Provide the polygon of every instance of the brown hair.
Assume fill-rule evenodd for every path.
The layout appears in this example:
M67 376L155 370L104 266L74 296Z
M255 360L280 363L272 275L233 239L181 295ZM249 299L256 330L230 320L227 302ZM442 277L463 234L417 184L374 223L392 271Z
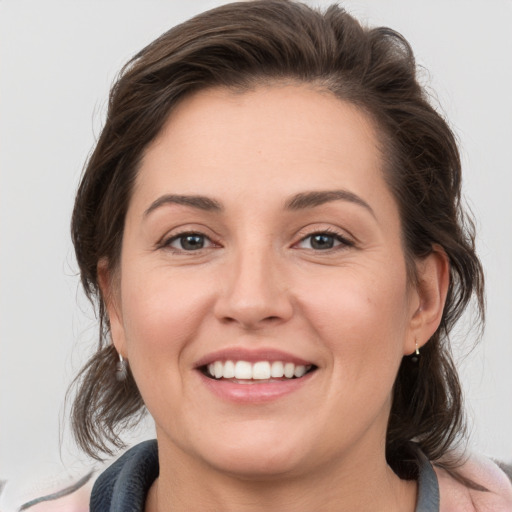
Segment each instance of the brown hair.
M336 4L321 12L296 2L281 0L265 0L228 4L202 14L166 32L129 61L111 90L106 124L88 162L76 198L72 221L72 235L85 293L98 306L100 322L99 348L76 378L78 390L72 410L72 424L78 444L94 458L122 445L120 430L134 425L146 409L130 372L126 382L115 381L116 352L109 338L109 323L98 285L97 262L106 260L111 271L118 268L125 216L138 166L146 146L157 136L172 110L181 99L195 91L216 85L241 90L259 85L283 81L312 84L358 106L375 121L380 136L386 177L398 203L401 216L404 248L411 279L414 279L414 262L428 255L436 244L443 248L450 261L450 283L441 325L423 349L418 365L405 356L396 380L386 442L387 460L401 477L414 477L414 469L407 463L409 442L414 439L431 460L440 461L454 444L464 427L461 389L448 344L449 332L475 295L479 319L484 321L483 273L474 248L474 227L461 208L461 167L456 141L446 122L429 103L423 88L418 83L413 52L403 36L387 28L366 28Z

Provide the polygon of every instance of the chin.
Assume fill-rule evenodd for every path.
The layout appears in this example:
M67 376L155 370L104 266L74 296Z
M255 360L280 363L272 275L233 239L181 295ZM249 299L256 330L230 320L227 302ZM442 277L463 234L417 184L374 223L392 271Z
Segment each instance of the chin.
M209 462L220 472L245 480L261 481L296 475L305 471L305 469L296 455L268 453L263 454L261 450L244 450L230 450L230 452L216 458Z
M304 463L307 459L306 455L307 449L303 438L298 442L293 442L290 436L283 436L283 431L273 432L271 436L269 432L255 431L251 429L243 435L226 435L222 441L213 443L209 448L201 447L201 452L208 454L205 458L206 462L221 472L233 475L243 479L262 480L295 474L305 471Z

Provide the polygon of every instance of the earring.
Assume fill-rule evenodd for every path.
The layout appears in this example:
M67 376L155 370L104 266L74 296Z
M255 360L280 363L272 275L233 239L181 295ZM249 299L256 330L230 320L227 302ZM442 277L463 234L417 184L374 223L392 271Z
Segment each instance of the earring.
M120 382L126 380L127 377L128 365L127 361L123 358L121 354L119 354L119 360L116 364L116 379Z
M415 351L412 356L410 360L414 363L418 363L420 357L420 353L418 343L416 339L415 342L415 347L416 345Z

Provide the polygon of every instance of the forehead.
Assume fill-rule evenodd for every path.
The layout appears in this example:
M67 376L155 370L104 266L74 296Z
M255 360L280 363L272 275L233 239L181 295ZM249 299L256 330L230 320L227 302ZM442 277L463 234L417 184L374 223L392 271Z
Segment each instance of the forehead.
M257 194L272 195L289 195L306 190L321 190L344 187L369 199L386 188L382 174L382 160L373 123L363 112L351 104L335 97L332 93L298 85L273 85L242 92L236 92L223 88L214 88L201 91L185 99L175 108L161 132L144 153L135 189L146 196L146 202L164 192L215 194L228 192L255 198Z

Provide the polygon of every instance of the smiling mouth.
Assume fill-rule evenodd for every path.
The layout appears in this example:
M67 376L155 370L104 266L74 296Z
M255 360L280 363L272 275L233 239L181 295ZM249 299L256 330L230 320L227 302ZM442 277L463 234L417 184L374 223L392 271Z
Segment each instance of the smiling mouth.
M199 368L202 373L208 378L216 380L225 380L234 383L238 383L242 384L292 380L293 379L299 379L318 368L314 365L297 365L291 362L277 361L260 361L253 363L241 360L235 361L230 360L224 361L218 360Z

